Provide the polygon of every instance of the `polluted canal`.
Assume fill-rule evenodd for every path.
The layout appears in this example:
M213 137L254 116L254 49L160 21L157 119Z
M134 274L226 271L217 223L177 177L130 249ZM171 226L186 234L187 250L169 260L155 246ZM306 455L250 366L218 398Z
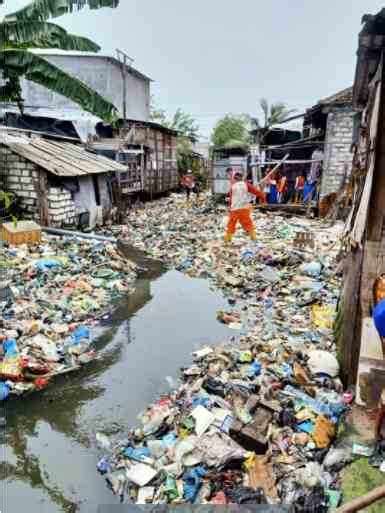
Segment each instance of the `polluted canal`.
M166 271L154 262L147 271L140 273L133 292L120 301L110 320L93 329L93 336L97 338L95 345L101 357L75 373L59 377L44 391L19 400L8 401L6 411L7 428L1 434L2 495L1 500L2 511L22 511L28 503L29 511L43 513L70 512L95 513L98 504L119 503L118 498L112 496L101 477L95 472L97 453L95 446L95 433L99 431L109 434L121 432L136 423L137 414L160 393L169 391L177 377L178 369L190 361L192 351L207 343L212 344L229 338L235 333L215 320L215 312L226 305L225 300L211 290L206 280L189 278L177 271Z

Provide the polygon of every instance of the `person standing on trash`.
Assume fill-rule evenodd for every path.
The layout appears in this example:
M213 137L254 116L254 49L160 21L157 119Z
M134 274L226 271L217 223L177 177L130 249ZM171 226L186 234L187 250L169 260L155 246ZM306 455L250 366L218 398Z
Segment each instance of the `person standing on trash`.
M181 182L182 187L184 188L186 193L187 199L188 201L190 198L191 192L194 192L199 198L199 188L196 182L195 177L192 172L191 170L188 170L186 174L182 177Z
M278 181L277 192L277 200L279 204L283 203L287 192L287 177L285 173L283 172L280 177Z
M303 197L305 182L305 178L302 173L296 177L295 186L295 192L294 203L300 203L303 201Z
M258 189L243 179L243 175L240 171L236 171L233 175L233 179L230 186L229 197L229 204L230 210L229 219L226 232L224 239L228 244L232 239L239 221L242 227L252 240L256 240L256 234L254 225L251 216L250 193L263 200L264 200L264 194Z

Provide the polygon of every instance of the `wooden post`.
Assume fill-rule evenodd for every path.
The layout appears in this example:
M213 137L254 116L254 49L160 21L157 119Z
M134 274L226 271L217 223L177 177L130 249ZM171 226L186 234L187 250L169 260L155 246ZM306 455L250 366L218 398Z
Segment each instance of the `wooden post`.
M385 166L385 104L384 67L382 67L380 100L376 140L371 142L374 146L375 156L372 189L369 203L367 223L367 237L365 242L362 278L361 305L363 316L369 316L371 308L373 305L372 294L374 282L377 276L385 271L381 252L381 246L385 240L385 216L384 212L385 192L385 176L384 172Z
M48 192L48 181L47 172L41 168L39 171L39 177L37 183L37 190L39 205L39 210L40 224L43 226L49 226L49 221L48 200L47 196Z
M157 182L156 190L158 190L159 182L159 163L158 144L158 139L157 132L155 129L153 130L154 136L155 149L156 163L156 184Z
M163 183L164 181L164 176L166 173L165 155L166 147L165 138L165 134L166 133L162 132L162 167ZM169 185L165 188L169 189Z

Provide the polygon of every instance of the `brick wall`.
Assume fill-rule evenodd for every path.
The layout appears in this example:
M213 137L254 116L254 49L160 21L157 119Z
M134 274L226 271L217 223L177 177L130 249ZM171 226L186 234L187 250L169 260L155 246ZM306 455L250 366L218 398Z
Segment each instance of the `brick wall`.
M37 166L14 153L4 145L0 145L0 159L2 168L3 184L5 190L15 193L20 199L20 204L25 212L25 218L36 218L39 212L38 197L35 187L35 182L38 178L38 173Z
M322 197L333 192L337 192L340 187L346 172L348 177L351 171L352 156L350 149L352 143L353 129L353 121L354 111L349 107L338 108L336 107L331 109L328 115L325 143L324 167L320 195Z
M40 221L40 207L38 197L38 182L41 169L35 164L14 153L4 145L0 145L0 151L1 173L4 188L9 191L14 192L20 199L20 206L24 210L24 218ZM56 188L50 187L47 194L48 205L49 225L59 227L64 223L72 223L75 219L76 214L75 205L71 197L71 193L62 188Z

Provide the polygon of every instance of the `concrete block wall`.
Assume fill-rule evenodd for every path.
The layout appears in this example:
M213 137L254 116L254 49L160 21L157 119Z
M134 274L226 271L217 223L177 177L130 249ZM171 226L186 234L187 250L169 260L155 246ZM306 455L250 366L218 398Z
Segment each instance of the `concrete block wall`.
M328 114L325 142L325 148L323 172L320 195L322 197L331 193L339 191L344 175L349 176L351 171L352 157L350 150L353 136L354 112L350 107L334 107Z
M47 195L48 203L49 221L51 226L59 227L64 223L73 223L76 218L76 208L70 192L62 188L56 187L51 187L48 192L48 197Z

